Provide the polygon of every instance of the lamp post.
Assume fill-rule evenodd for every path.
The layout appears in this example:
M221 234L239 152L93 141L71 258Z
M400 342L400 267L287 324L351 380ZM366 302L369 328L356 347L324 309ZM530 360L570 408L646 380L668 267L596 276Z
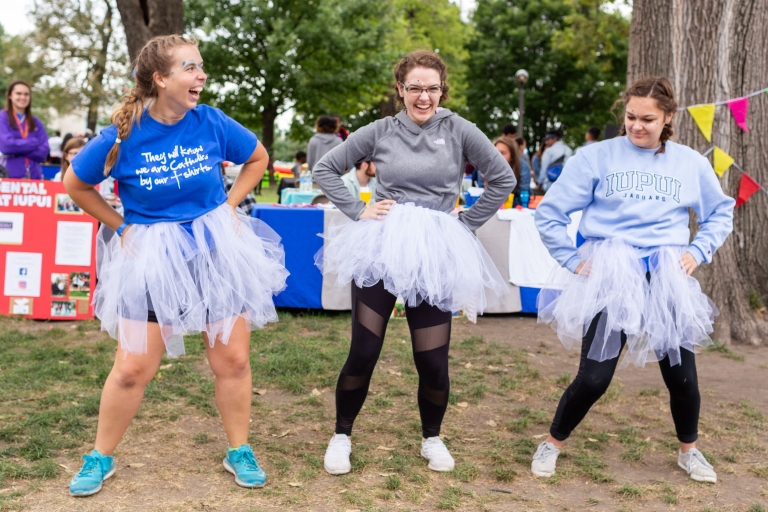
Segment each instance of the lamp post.
M519 116L517 126L517 135L522 137L523 133L524 103L524 86L529 78L529 74L525 69L521 69L516 72L515 77L519 85L519 104L518 108Z

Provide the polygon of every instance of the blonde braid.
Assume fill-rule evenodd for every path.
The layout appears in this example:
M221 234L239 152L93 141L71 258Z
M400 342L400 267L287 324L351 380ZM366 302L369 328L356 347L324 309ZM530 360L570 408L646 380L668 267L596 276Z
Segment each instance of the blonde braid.
M124 101L113 113L111 117L111 123L117 127L117 138L124 142L130 135L133 123L139 120L143 112L144 102L136 93L134 88L126 97ZM116 141L109 152L105 163L104 172L104 176L108 176L118 159L120 148L120 142Z

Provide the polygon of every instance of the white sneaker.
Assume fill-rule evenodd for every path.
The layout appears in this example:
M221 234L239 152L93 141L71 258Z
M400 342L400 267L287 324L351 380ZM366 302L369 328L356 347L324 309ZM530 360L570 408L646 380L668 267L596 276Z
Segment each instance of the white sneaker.
M346 434L335 434L329 442L324 459L324 467L327 472L332 475L341 475L350 472L351 468L350 458L351 450L351 440Z
M454 467L454 460L444 444L440 438L436 436L422 441L421 455L429 461L428 468L434 471L443 472L453 471Z
M531 469L532 472L535 476L548 478L554 475L556 467L556 462L560 452L553 443L547 442L545 441L540 444L533 457Z
M706 460L704 456L699 450L693 448L685 453L679 452L678 459L678 465L688 473L693 480L703 482L716 483L717 477L712 465Z

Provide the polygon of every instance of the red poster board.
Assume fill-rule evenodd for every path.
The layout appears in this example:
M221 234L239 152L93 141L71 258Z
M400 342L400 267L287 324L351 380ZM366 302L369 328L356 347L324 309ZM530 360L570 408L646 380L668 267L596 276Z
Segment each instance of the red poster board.
M95 274L96 269L95 244L98 222L78 208L66 193L63 185L59 182L0 179L0 290L3 294L0 300L0 315L22 316L26 318L58 320L92 319L91 295L96 283Z

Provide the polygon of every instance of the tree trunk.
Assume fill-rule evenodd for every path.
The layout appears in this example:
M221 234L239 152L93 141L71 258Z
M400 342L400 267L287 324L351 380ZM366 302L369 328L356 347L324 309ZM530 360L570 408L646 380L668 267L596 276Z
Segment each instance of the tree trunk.
M111 42L113 13L111 2L105 0L106 8L106 13L100 30L101 40L101 45L94 64L90 79L90 90L87 121L87 128L95 133L96 127L98 120L99 108L104 90L104 85L103 83L107 65L109 46Z
M125 30L131 64L133 63L148 40L155 36L173 34L181 34L184 30L184 13L183 0L116 0L121 19Z
M630 50L628 64L628 82L650 75L667 75L673 83L680 107L740 97L768 86L768 48L764 43L764 29L768 24L768 3L763 0L635 0L630 35ZM697 273L704 289L721 310L715 327L714 337L718 343L740 342L758 345L768 338L768 321L753 307L768 295L768 204L768 195L758 191L747 203L735 209L733 233L715 256L712 264L704 267ZM711 144L707 142L688 113L679 111L675 117L675 140L703 152L716 145L732 156L738 164L761 184L768 185L768 171L764 164L768 159L768 95L759 95L750 99L749 134L735 126L727 105L717 107ZM741 173L733 167L720 179L725 193L734 197L738 194Z
M275 120L277 116L278 105L273 102L267 105L266 105L262 113L262 136L261 141L270 156L268 168L269 184L270 186L274 186L276 182L274 175L273 160L272 156L274 153L273 151Z

